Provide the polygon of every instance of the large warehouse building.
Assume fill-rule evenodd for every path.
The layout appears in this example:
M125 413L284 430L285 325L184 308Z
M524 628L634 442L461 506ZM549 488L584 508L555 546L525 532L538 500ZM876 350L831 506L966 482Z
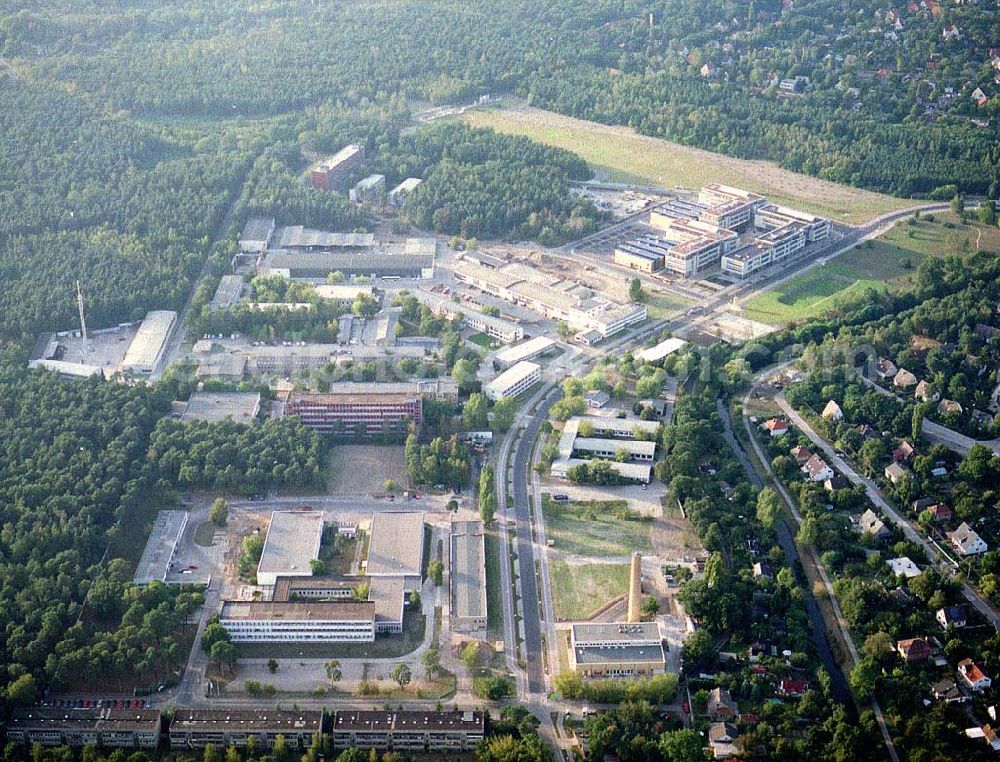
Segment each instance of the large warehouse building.
M451 586L450 615L452 631L478 638L485 638L487 634L487 604L485 570L485 542L484 527L482 521L456 521L451 524L451 559L450 578Z
M403 577L407 590L419 589L422 575L424 543L424 514L419 512L402 512L398 513L376 512L373 517L370 533L369 548L365 573L371 577Z
M257 584L267 588L273 588L279 576L312 576L311 562L318 558L324 523L323 513L314 511L273 511L257 571Z
M176 325L177 313L172 311L159 310L147 312L122 361L121 370L126 373L147 376L155 372L162 360L170 337Z
M432 238L411 238L402 243L393 243L371 246L355 251L323 247L315 251L274 248L268 251L258 266L258 272L294 279L325 279L331 272L339 272L345 276L359 276L387 279L427 279L433 277L438 242ZM350 240L346 234L327 234L331 236L343 236L345 242Z

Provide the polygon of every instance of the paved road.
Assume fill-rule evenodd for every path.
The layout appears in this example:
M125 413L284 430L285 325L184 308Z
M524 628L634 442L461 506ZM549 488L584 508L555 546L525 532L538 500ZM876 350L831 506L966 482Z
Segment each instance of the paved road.
M920 545L923 549L928 560L944 574L948 576L954 576L954 563L933 543L920 533L884 499L878 487L868 478L860 475L842 458L832 448L787 401L783 392L775 396L775 401L792 422L826 455L828 462L841 472L854 484L863 486L870 501L875 505L897 526L902 530L907 539ZM990 622L996 629L1000 630L1000 613L967 583L962 583L961 590L966 600Z

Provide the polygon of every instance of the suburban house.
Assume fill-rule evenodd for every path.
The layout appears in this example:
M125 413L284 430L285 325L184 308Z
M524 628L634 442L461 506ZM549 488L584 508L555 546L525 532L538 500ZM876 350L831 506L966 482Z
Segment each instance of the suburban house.
M708 736L710 750L715 759L726 759L736 755L737 751L735 742L739 732L734 725L728 722L715 722L710 725Z
M812 450L800 445L791 449L790 453L795 461L800 467L805 465L813 456Z
M769 433L771 437L779 437L788 432L788 424L783 420L772 418L765 422L763 426Z
M738 715L738 706L727 689L723 687L717 687L708 693L707 711L710 716L714 718L719 718L734 717Z
M945 702L947 704L965 703L970 700L970 696L952 680L948 679L934 684L931 689L932 694L936 700Z
M967 658L958 663L957 673L961 683L974 692L978 692L989 689L991 685L991 680L972 659Z
M964 609L960 606L949 606L937 610L935 616L942 628L947 630L949 627L962 628L966 627L967 621Z
M909 442L904 440L900 445L895 448L892 453L892 458L894 462L901 463L910 461L915 454L915 449Z
M891 531L886 527L884 523L874 511L868 509L861 515L858 526L862 534L871 534L875 540L880 540L885 539L891 536Z
M950 521L953 517L953 512L948 505L942 502L936 502L935 504L927 508L931 515L932 521L937 522L937 523Z
M817 455L813 455L802 467L801 470L811 481L818 482L824 482L834 476L834 472L830 466L826 464L824 460Z
M843 418L843 413L841 408L837 402L832 399L828 401L821 414L824 419L835 422L840 422Z
M943 399L938 403L937 410L940 415L955 414L960 415L963 411L962 405L956 401L947 399Z
M898 463L894 462L885 468L884 473L885 478L889 480L892 484L896 485L898 484L910 476L910 471L906 468Z
M897 641L896 650L902 659L907 662L913 662L924 661L928 659L933 655L934 648L927 638L913 638Z
M811 685L807 680L786 678L782 678L779 684L778 691L778 695L785 697L796 698L801 698Z
M907 389L916 385L918 381L915 375L906 369L899 369L893 378L893 385L898 388Z
M926 380L921 380L918 384L915 390L914 397L924 402L935 402L939 400L940 396Z
M826 480L824 483L825 490L829 492L834 492L849 488L850 486L850 482L846 477L838 475Z
M986 552L988 549L986 542L964 521L955 531L946 533L948 540L960 555L965 556L978 555Z
M894 377L898 371L896 365L889 359L880 357L876 360L875 367L875 373L880 379L885 380Z

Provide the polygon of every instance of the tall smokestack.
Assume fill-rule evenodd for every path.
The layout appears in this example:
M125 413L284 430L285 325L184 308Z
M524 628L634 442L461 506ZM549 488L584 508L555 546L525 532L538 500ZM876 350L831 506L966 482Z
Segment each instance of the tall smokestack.
M636 552L631 556L630 575L630 583L628 597L628 604L627 621L631 623L641 622L641 599L642 593L641 582L642 566L640 553Z

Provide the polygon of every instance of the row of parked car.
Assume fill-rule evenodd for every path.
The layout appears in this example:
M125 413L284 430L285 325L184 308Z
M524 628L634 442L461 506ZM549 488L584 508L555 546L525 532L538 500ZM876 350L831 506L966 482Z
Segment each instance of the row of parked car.
M78 698L76 699L58 699L43 701L42 706L65 708L81 708L85 709L96 708L131 709L140 709L146 707L146 700L137 698L133 699L124 698L120 699L100 699Z

